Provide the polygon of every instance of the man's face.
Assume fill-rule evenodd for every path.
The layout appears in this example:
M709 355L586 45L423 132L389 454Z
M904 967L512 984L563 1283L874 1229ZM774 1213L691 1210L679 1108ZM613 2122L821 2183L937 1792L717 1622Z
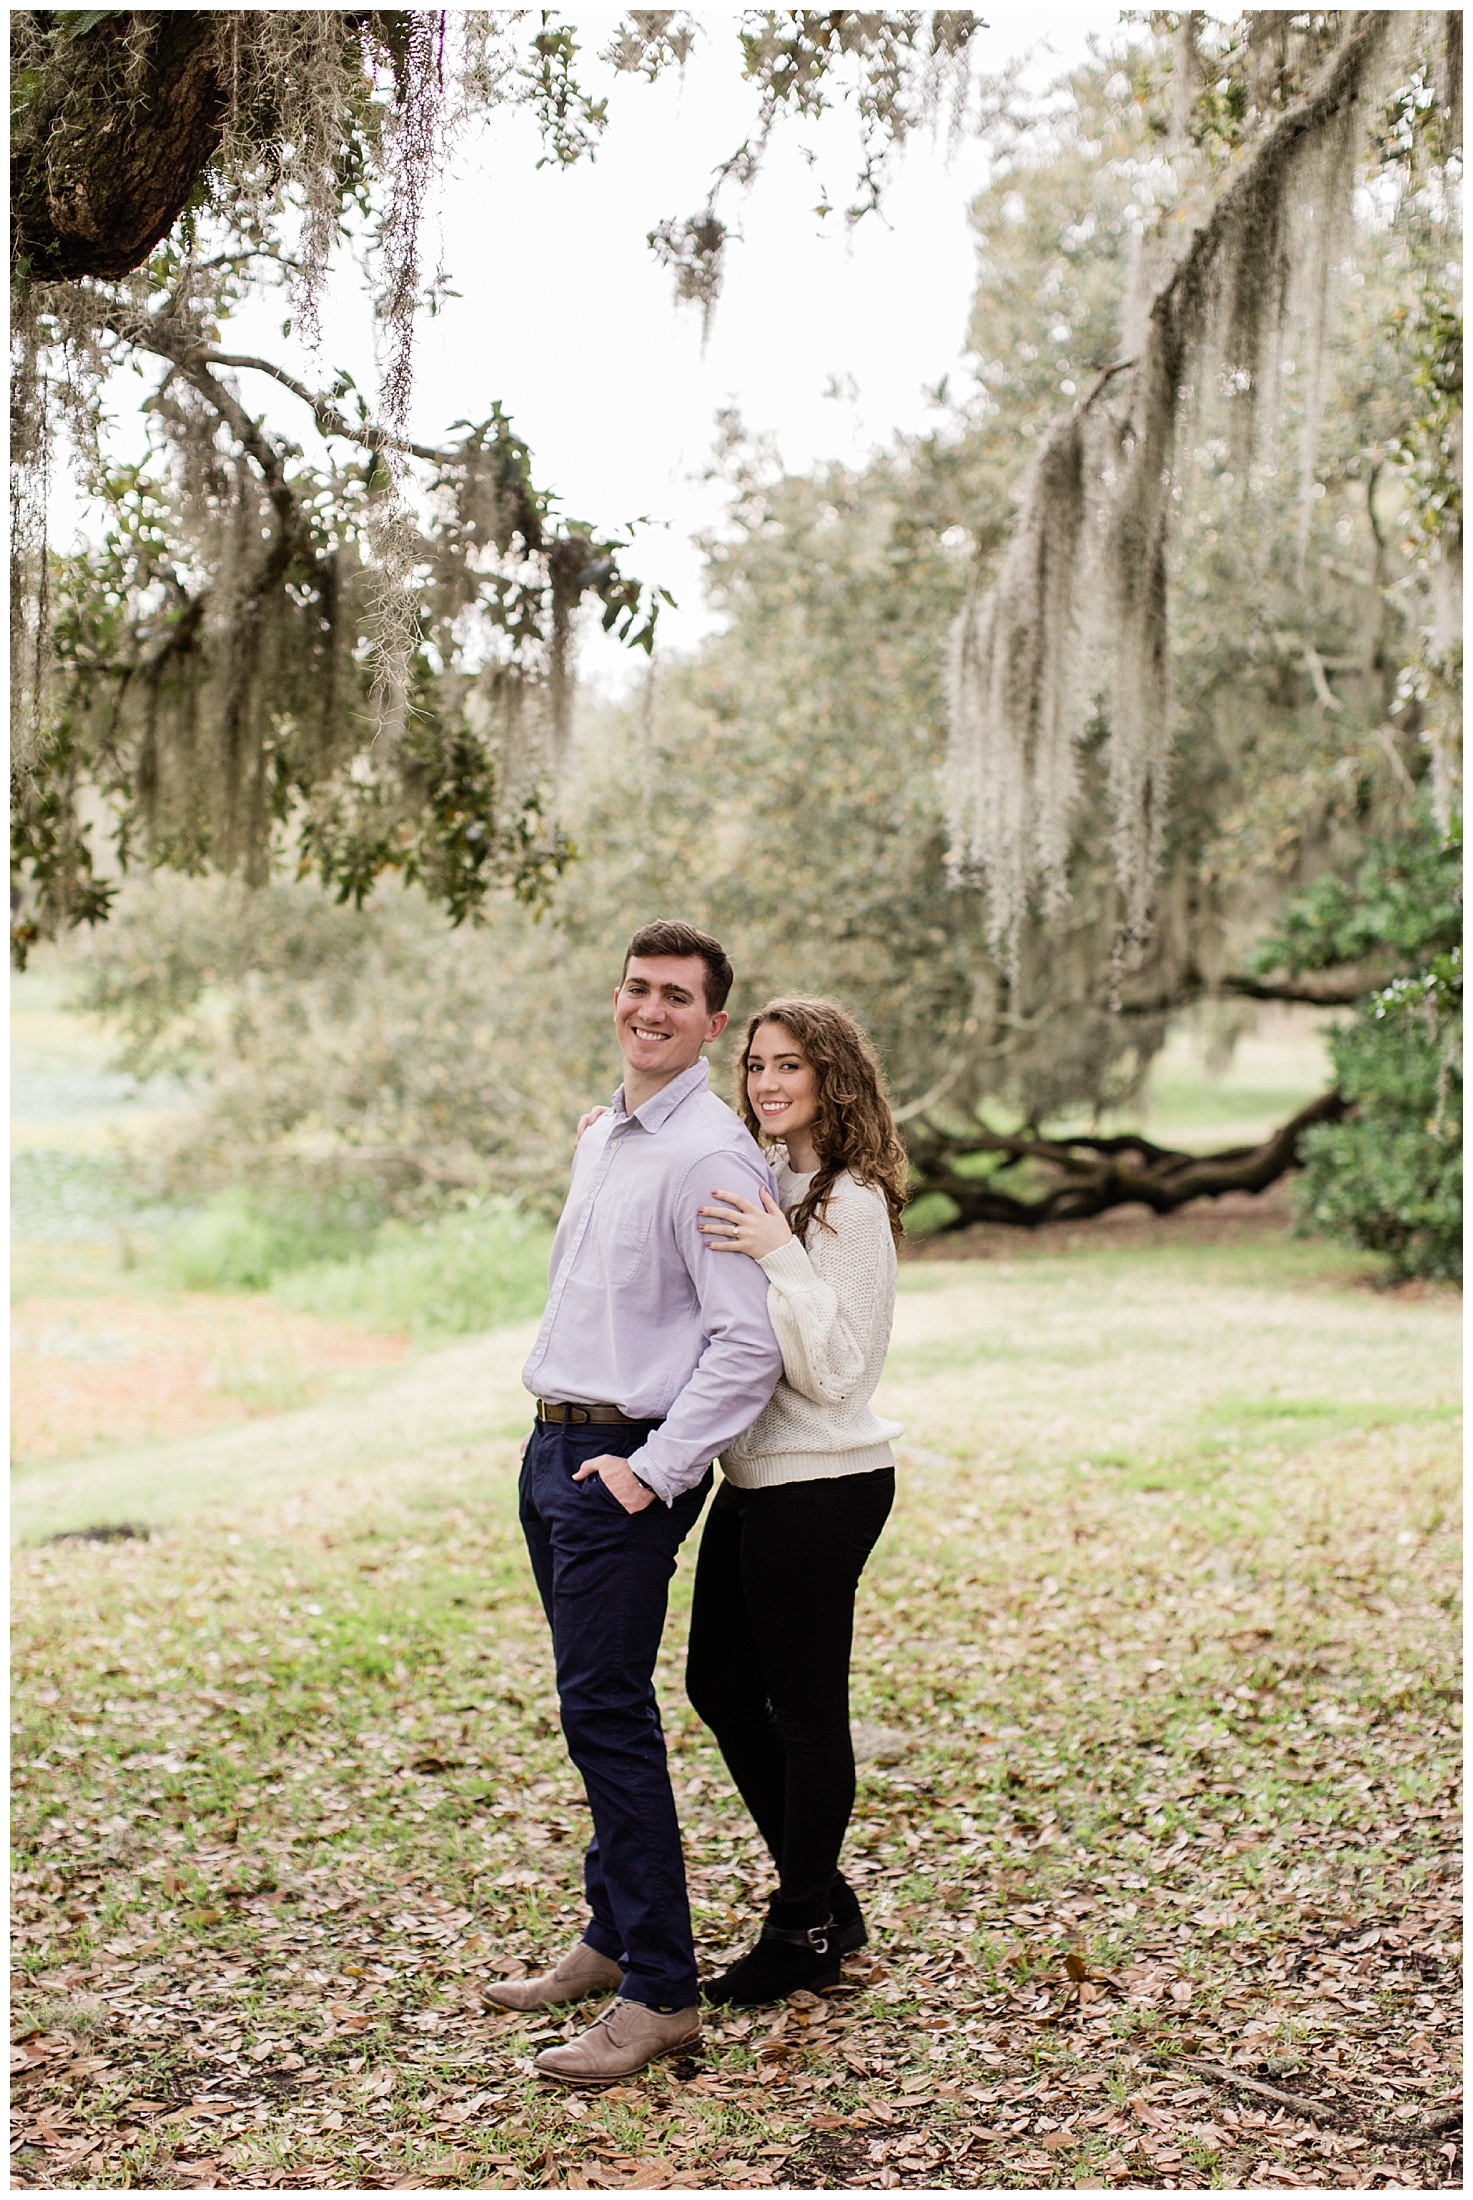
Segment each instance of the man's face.
M615 1000L616 1036L627 1067L643 1076L665 1080L694 1065L703 1046L719 1035L729 1021L725 1011L709 1011L705 993L706 966L700 956L684 957L631 957Z

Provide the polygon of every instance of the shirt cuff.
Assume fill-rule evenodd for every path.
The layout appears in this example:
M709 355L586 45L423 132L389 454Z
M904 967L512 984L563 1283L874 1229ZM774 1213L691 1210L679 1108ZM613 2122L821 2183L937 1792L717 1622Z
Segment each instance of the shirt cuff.
M666 1477L648 1460L645 1447L635 1452L625 1461L636 1480L669 1508L681 1491L669 1489Z

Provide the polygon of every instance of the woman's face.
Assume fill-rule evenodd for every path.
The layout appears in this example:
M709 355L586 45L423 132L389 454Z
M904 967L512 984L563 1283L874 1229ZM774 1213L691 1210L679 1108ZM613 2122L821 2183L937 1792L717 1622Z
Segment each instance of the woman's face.
M789 1031L781 1024L770 1020L757 1026L747 1053L747 1093L753 1110L767 1135L782 1139L809 1128L817 1118L816 1074Z

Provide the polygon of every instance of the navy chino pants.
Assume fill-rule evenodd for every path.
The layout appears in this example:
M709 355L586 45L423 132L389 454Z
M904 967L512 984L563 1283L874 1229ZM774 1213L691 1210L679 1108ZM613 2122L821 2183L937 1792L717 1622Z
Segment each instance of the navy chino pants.
M624 1968L623 1997L663 2009L686 2009L697 2001L697 1977L682 1849L653 1679L678 1549L700 1515L712 1474L668 1507L660 1499L629 1515L597 1475L575 1482L577 1467L600 1455L629 1456L643 1445L648 1427L538 1422L527 1448L520 1478L520 1517L537 1585L552 1633L562 1724L570 1756L583 1778L594 1825L585 1860L585 1890L592 1917L583 1939Z

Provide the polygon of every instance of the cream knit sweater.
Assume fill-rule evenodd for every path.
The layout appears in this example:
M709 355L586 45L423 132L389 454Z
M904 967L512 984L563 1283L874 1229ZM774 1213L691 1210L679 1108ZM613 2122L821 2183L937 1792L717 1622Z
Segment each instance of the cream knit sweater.
M893 1465L890 1439L902 1433L901 1425L875 1417L869 1403L884 1367L893 1317L898 1266L883 1192L844 1173L835 1181L822 1223L813 1224L806 1249L795 1237L759 1262L769 1280L768 1312L783 1354L784 1376L761 1415L721 1456L722 1473L739 1488L759 1488L802 1480L837 1478ZM780 1153L775 1159L781 1206L790 1213L806 1194L813 1177L792 1171Z

